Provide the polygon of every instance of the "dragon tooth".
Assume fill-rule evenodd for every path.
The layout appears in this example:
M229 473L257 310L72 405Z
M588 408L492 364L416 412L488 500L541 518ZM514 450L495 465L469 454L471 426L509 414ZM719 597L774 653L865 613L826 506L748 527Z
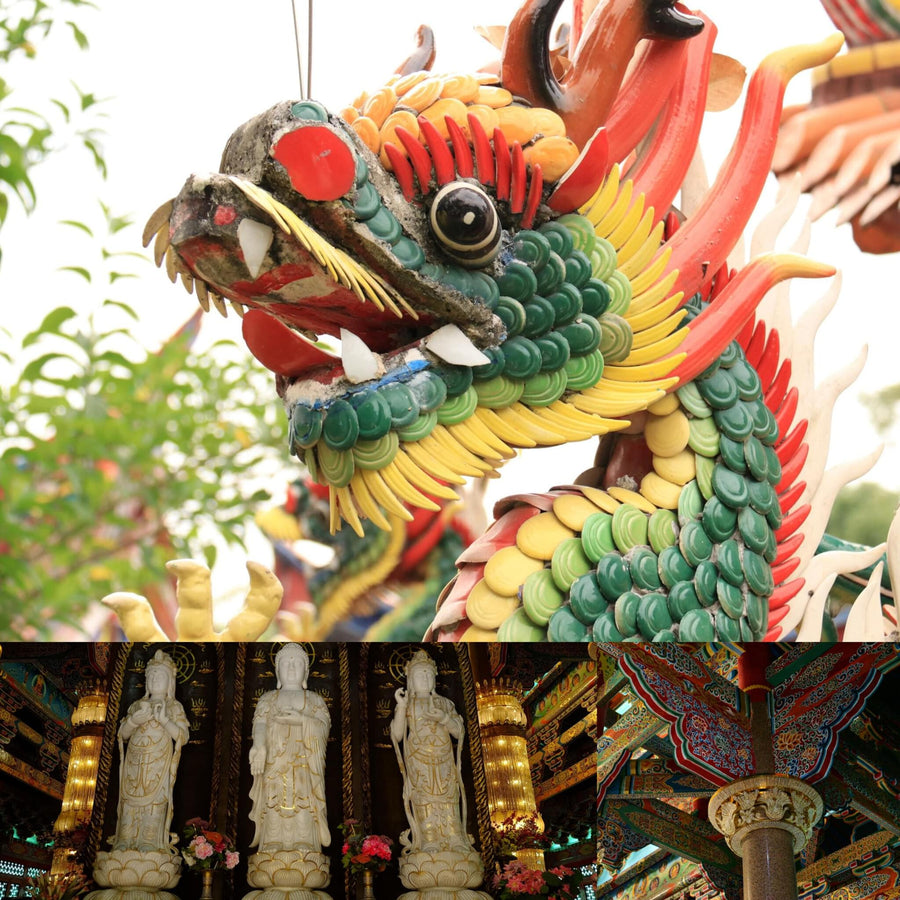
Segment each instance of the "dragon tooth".
M209 297L213 305L223 318L227 318L227 308L223 299L220 295L210 292Z
M424 339L424 346L432 353L447 362L456 365L475 366L488 364L492 361L475 346L469 338L455 324L446 324Z
M363 340L356 335L342 327L340 332L341 344L341 358L347 379L352 383L357 384L370 380L383 374L385 370L383 363L380 357L369 349Z
M272 228L260 222L245 218L240 223L237 230L239 240L245 263L251 275L254 279L258 277L265 257L273 240L274 232Z

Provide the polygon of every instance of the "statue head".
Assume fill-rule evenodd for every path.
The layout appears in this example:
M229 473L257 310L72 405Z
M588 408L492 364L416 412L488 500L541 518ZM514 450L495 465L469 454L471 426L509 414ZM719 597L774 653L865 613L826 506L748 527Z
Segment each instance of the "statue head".
M407 664L406 671L407 688L413 694L430 694L434 692L436 683L437 667L431 656L424 649L418 649Z
M277 680L277 689L284 687L298 687L307 688L307 679L309 667L309 659L307 653L297 643L288 643L276 654L275 665Z
M147 662L145 670L145 696L164 694L167 700L174 698L177 675L177 670L174 662L170 656L161 650L157 650L153 657Z

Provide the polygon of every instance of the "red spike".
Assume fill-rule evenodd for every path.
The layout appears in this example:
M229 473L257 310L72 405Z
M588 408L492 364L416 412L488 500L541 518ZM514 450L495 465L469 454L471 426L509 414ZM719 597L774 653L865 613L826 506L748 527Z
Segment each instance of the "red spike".
M744 349L746 355L747 348L756 327L755 315L749 319L738 334L736 339L741 347Z
M773 565L771 570L775 585L783 582L793 574L800 565L800 558L794 557L781 564Z
M634 55L636 61L617 94L606 123L610 137L610 159L619 160L634 148L649 131L675 84L671 72L681 70L688 42L650 41Z
M531 228L543 191L543 176L540 164L535 164L531 170L531 177L528 194L520 224L520 229L527 229Z
M455 179L455 164L451 153L445 141L431 121L421 114L418 118L421 131L425 138L434 165L435 175L438 185L442 186Z
M425 194L429 192L432 168L431 157L415 136L401 125L395 129L395 133L407 151L420 186L420 193Z
M780 359L780 338L777 330L771 329L769 334L763 354L759 363L756 367L764 391L770 386Z
M780 406L783 400L789 384L792 368L791 360L787 359L782 364L772 382L771 386L765 391L764 398L767 407L771 410L777 410Z
M709 305L688 327L688 336L672 356L685 354L685 358L670 373L684 383L694 378L714 360L734 338L752 315L767 291L786 278L804 275L833 274L835 270L826 266L813 268L811 262L792 254L778 255L772 254L756 258L732 278L714 303Z
M383 148L390 162L395 176L406 200L411 201L415 195L414 176L412 166L408 158L391 142L385 142Z
M671 209L665 218L664 233L664 239L667 240L676 233L681 224L681 222L677 214Z
M799 578L786 584L778 586L773 592L770 598L769 603L770 612L769 621L770 627L783 619L788 610L784 609L784 614L778 614L786 605L804 586L805 582L803 578Z
M797 550L804 540L804 535L801 533L795 533L777 547L776 556L772 565L777 565L782 563L786 560Z
M601 128L596 131L569 170L561 177L548 201L550 208L557 212L564 213L574 211L590 200L606 176L609 157L608 150L608 141L605 128Z
M707 25L700 34L687 43L687 53L680 68L671 70L669 77L675 84L649 141L649 146L642 151L640 161L631 175L635 196L644 193L646 207L662 210L670 207L687 173L695 152L705 111L713 44L717 31L713 23L701 15Z
M504 134L499 128L495 128L493 135L494 152L496 161L496 183L497 199L502 200L508 200L510 193L510 170L511 166L509 149Z
M733 272L729 270L727 263L725 261L716 274L711 284L710 298L714 300L728 284L732 276Z
M809 504L804 505L786 515L780 528L775 531L776 542L781 543L788 537L799 529L809 515L811 508Z
M513 213L520 213L524 206L526 192L527 176L526 167L521 144L516 140L512 145L511 164L511 175L510 208Z
M780 492L793 483L799 475L805 463L809 453L809 445L804 443L800 448L797 454L790 458L782 467L782 479L776 487L776 492Z
M489 140L479 119L471 113L467 116L472 144L474 148L474 154L478 180L484 185L493 185L495 181L495 167L494 154Z
M474 169L472 152L468 140L460 127L451 116L445 116L445 122L452 145L458 176L465 178L473 177Z
M793 424L793 420L797 410L799 392L796 387L790 389L786 396L783 404L775 414L775 418L779 428L779 434L786 434Z
M718 177L689 221L668 244L672 249L670 268L680 271L672 290L683 290L686 296L691 296L707 284L723 259L727 258L743 232L760 195L769 171L777 137L785 88L790 74L777 55L773 54L765 59L749 83L740 126L729 155L720 168ZM721 199L726 196L732 199L728 216L723 218Z
M792 431L781 441L775 446L775 451L780 463L783 467L786 460L793 456L798 450L808 430L808 420L805 419L800 421Z
M788 512L800 498L806 487L806 482L798 482L779 494L779 505L783 514L787 514Z
M750 340L749 344L746 348L745 355L748 363L757 370L765 346L766 332L765 325L761 320L757 325Z

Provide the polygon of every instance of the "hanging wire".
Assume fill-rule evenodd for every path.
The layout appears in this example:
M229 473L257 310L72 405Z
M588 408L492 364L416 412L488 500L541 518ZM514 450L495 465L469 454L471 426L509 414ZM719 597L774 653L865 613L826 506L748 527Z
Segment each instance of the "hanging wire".
M311 85L312 71L313 32L313 0L307 0L308 6L307 58L307 99L312 98L312 89Z
M291 0L292 13L292 17L294 28L296 53L297 57L298 75L300 87L300 100L307 99L304 89L303 71L300 46L300 39L298 27L296 5L295 0ZM308 0L309 4L309 16L311 24L312 11L311 4L312 0ZM308 67L308 75L311 70L311 63ZM311 34L310 36L309 43L311 48Z

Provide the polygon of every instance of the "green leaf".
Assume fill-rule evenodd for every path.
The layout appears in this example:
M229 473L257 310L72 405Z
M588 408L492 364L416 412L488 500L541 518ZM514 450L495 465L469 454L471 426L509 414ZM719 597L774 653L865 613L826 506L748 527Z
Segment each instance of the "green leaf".
M49 101L59 108L62 112L66 123L69 123L71 116L70 111L68 106L61 101L55 98L51 98Z
M70 271L83 277L89 284L92 280L92 276L88 269L78 266L64 266L58 267L58 271Z
M38 328L26 336L22 344L23 349L35 343L41 335L46 333L55 334L60 334L62 324L76 316L75 310L67 306L60 306L50 311L45 317Z
M47 353L31 361L24 369L21 376L21 380L27 382L33 382L43 377L43 368L49 361L63 358L74 359L71 357L63 357L58 353Z
M71 29L74 37L80 49L84 50L88 49L89 44L86 36L81 30L73 21L67 20L66 23Z
M93 232L88 225L80 221L67 219L68 220L61 220L59 224L68 226L79 229L85 232L88 236L93 238L94 236Z
M132 307L123 302L108 298L104 300L102 306L106 307L108 306L117 307L123 311L133 319L137 321L139 317Z

